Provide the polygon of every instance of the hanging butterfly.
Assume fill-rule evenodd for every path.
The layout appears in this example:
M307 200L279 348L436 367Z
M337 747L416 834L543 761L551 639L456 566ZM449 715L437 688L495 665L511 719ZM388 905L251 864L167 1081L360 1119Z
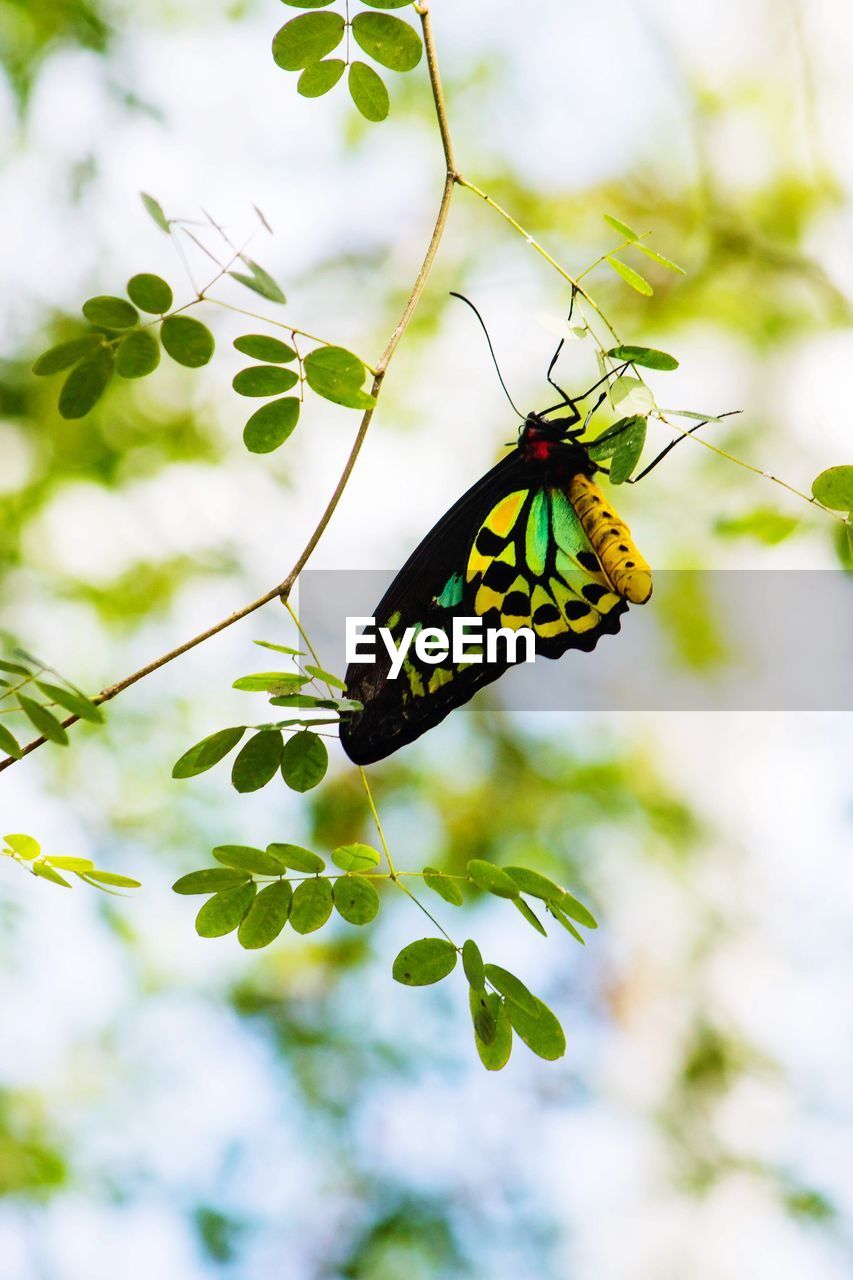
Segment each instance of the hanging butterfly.
M581 441L591 417L606 395L604 391L582 420L578 405L613 375L609 373L580 397L570 398L550 377L562 347L560 342L546 375L563 397L556 406L524 416L513 451L482 477L434 526L406 562L371 616L390 632L398 647L408 628L437 628L450 636L454 617L481 617L484 630L530 628L535 634L535 657L559 658L568 648L591 652L602 635L617 633L628 604L644 605L652 594L652 572L634 543L629 529L593 477L608 470L590 457L590 444ZM391 659L383 645L376 644L375 662L351 662L346 673L347 696L364 708L342 719L339 738L349 758L360 766L378 761L418 738L513 664L505 658L454 664L449 656L438 665L421 662L411 644L397 679L390 679ZM605 436L614 441L627 425L615 424L597 442L600 457ZM678 442L674 440L638 477L639 481Z

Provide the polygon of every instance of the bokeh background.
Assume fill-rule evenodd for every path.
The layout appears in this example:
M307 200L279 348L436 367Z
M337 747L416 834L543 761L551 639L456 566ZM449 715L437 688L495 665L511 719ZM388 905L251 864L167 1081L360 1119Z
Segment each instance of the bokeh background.
M132 902L32 881L10 862L0 868L3 1007L0 1037L0 1255L4 1280L445 1278L575 1280L846 1280L853 1268L853 1072L850 715L838 714L496 715L483 701L372 773L397 862L458 870L472 855L533 863L592 901L603 924L584 952L566 936L541 939L499 901L471 901L463 928L553 1005L569 1033L565 1060L543 1064L518 1044L504 1073L486 1077L473 1051L462 980L415 992L390 981L390 957L422 929L417 912L389 896L371 931L338 923L254 955L194 935L193 901L170 894L174 876L205 863L213 844L372 838L357 775L338 752L325 785L304 799L280 787L238 797L223 768L187 784L170 782L171 764L192 741L247 714L231 679L257 665L251 639L289 640L284 612L275 604L122 696L102 730L75 729L72 749L46 748L2 776L2 830L32 831L50 852L82 853L145 882ZM180 285L180 262L138 203L141 188L186 217L204 207L238 234L259 204L277 233L252 251L287 287L292 321L374 357L383 346L418 264L441 188L442 165L424 73L392 79L392 118L382 127L361 123L342 92L308 103L269 58L269 37L290 11L269 0L193 5L165 0L0 0L0 453L0 624L92 692L265 590L286 572L323 507L354 435L355 414L318 402L282 451L264 459L243 450L230 317L215 323L221 356L200 377L166 365L149 382L115 388L87 420L60 421L55 386L28 374L34 355L72 328L81 300L149 269ZM668 406L745 412L712 438L805 489L822 468L849 460L850 293L853 288L853 15L845 0L639 0L434 3L434 20L461 169L510 207L572 270L610 246L603 212L655 231L654 245L689 268L685 279L654 270L655 298L642 299L606 273L593 281L626 338L674 350L682 365L654 385ZM535 316L565 311L562 281L480 203L460 191L428 293L393 365L358 469L313 563L324 568L394 567L453 498L493 461L514 426L470 316L446 294L461 287L483 308L516 399L542 405L552 340ZM621 505L655 567L832 569L849 563L830 519L688 443ZM670 604L673 664L714 664L724 651L725 625L696 599ZM570 352L562 372L573 386L587 378L586 354Z

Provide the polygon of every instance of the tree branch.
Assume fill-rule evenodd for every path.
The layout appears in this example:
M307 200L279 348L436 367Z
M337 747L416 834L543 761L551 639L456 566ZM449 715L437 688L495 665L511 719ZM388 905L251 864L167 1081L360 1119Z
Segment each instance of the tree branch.
M353 444L339 479L323 513L292 568L283 581L258 598L119 681L105 688L91 700L97 704L108 702L141 680L279 597L285 603L299 575L306 565L327 527L346 487L366 437L376 408L369 408L363 415ZM452 144L429 12L427 5L419 5L415 8L420 17L432 94L436 112L447 172L433 231L418 273L400 317L377 363L370 393L378 399L386 370L408 326L426 285L446 224L456 179ZM30 754L48 740L41 736L22 748L21 757ZM79 716L71 715L61 722L66 729L79 720ZM0 772L17 762L11 756L0 763Z

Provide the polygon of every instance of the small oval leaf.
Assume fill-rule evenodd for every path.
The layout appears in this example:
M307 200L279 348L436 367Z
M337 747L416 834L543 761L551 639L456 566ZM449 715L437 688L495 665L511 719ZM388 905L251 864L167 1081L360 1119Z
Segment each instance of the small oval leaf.
M246 882L250 877L249 873L222 866L202 869L189 873L179 878L172 886L173 891L182 895L208 894L235 887Z
M478 991L482 990L485 986L486 971L480 951L477 945L472 939L467 939L463 945L462 952L463 969L470 986Z
M291 884L286 880L281 880L266 887L258 893L238 927L238 942L246 949L259 949L271 944L279 935L287 922L293 895Z
M249 419L243 431L243 439L247 449L252 452L261 454L270 452L280 447L293 431L299 419L300 401L295 397L287 397L273 401L257 410Z
M555 1015L541 1000L536 1000L537 1010L534 1016L514 1002L508 1002L505 1006L512 1027L532 1052L546 1060L556 1060L564 1055L566 1048L566 1041L563 1029Z
M490 1043L486 1043L477 1032L478 1023L475 1017L475 1043L480 1059L487 1070L496 1071L502 1069L510 1058L512 1044L512 1027L503 1001L492 992L485 999L494 1021L494 1038ZM474 1016L473 1004L476 993L470 991L470 1000L472 1007L472 1019Z
M304 15L289 21L275 34L272 46L273 59L280 68L291 71L299 70L319 61L335 49L342 39L345 27L344 18L338 13L318 13Z
M422 41L417 32L406 22L389 14L367 13L363 12L356 15L351 24L352 33L359 46L373 59L389 69L399 72L411 71L419 64L422 54Z
M332 889L329 880L323 877L318 877L301 882L294 891L290 917L291 926L298 933L303 935L315 931L323 926L330 916L333 904Z
M297 90L303 97L314 98L322 96L331 90L337 84L344 72L346 64L342 59L325 59L310 65L303 70L297 82Z
M157 275L149 273L141 273L133 276L128 282L127 287L128 295L134 304L141 310L151 314L163 314L169 310L173 302L173 291L167 282Z
M374 885L363 876L346 875L339 878L334 885L333 895L334 905L339 914L352 925L362 926L372 923L378 913L380 905L379 895Z
M255 847L238 845L223 845L215 847L212 851L214 858L224 865L251 874L257 874L265 876L281 876L285 870L282 862L271 854Z
M487 964L485 968L485 975L500 994L534 1018L539 1015L539 1001L518 978L510 972L497 965Z
M246 732L246 726L240 726L220 730L208 736L193 746L183 754L173 767L172 778L181 779L196 776L211 768L228 754L237 744Z
M473 859L468 862L467 871L472 880L481 888L501 897L512 899L518 898L520 892L516 883L506 872L485 860Z
M101 346L74 366L66 378L60 393L58 405L60 415L67 420L74 420L86 416L100 399L110 382L114 371L114 358L112 349L106 346Z
M390 101L388 91L382 79L376 71L367 64L359 60L351 64L348 77L348 89L353 102L364 118L372 122L380 122L388 117L390 109Z
M280 368L274 365L256 365L239 371L232 380L232 387L238 394L249 397L267 397L277 395L294 387L298 381L298 376L293 370Z
M20 707L37 731L45 738L59 745L68 745L68 734L55 715L45 707L20 693L17 696Z
M331 858L334 864L346 872L362 872L367 871L379 864L381 860L381 856L377 850L363 843L352 843L339 846L331 853Z
M671 371L679 368L679 361L674 357L660 350L640 346L622 345L607 351L608 356L620 362L628 361L632 364L663 371Z
M196 931L201 937L210 938L223 936L237 929L255 899L257 888L252 880L240 886L218 892L203 905L197 914L195 924Z
M273 843L267 846L267 853L278 861L285 867L292 870L309 874L316 874L323 871L326 865L324 859L312 851L303 847L286 843Z
M829 468L818 475L812 484L812 493L816 500L832 510L849 511L853 510L853 465L840 465Z
M147 376L156 370L160 362L160 349L155 335L147 330L138 330L128 334L120 341L116 355L116 372L124 378L131 379Z
M297 353L291 346L277 339L264 335L251 334L241 336L234 340L233 345L236 350L251 358L273 364L282 363L288 363L297 359Z
M48 376L66 370L95 349L105 343L101 335L92 333L80 338L61 343L51 348L38 357L32 367L32 372L37 376Z
M262 730L251 737L240 750L233 764L231 778L232 784L237 791L243 793L253 792L265 786L277 772L281 762L283 747L282 733L278 730Z
M215 347L215 341L212 333L203 323L184 315L173 315L165 317L160 328L160 335L163 346L171 358L177 363L185 367L192 368L202 367L211 360Z
M306 730L295 734L285 743L280 762L282 775L287 785L292 789L300 793L308 791L319 784L325 775L328 765L328 755L325 745L319 736Z
M463 905L463 896L457 881L451 879L434 868L427 866L423 872L424 882L430 889L450 904L457 906Z
M83 304L82 313L90 323L107 329L118 330L133 327L139 320L139 315L135 307L125 299L118 297L103 295L90 298Z
M403 948L394 960L392 973L395 980L405 985L414 986L429 985L439 981L453 971L457 961L457 951L449 941L441 938L425 938L414 942Z

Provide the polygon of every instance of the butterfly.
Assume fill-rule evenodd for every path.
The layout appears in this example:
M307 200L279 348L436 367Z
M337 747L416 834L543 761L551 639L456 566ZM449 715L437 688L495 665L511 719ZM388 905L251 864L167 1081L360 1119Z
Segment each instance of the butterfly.
M644 605L652 595L652 571L634 543L629 528L595 480L596 473L608 471L590 456L591 445L581 439L605 392L582 420L578 404L607 378L574 400L558 387L564 399L550 409L525 415L513 450L471 487L434 526L407 560L371 616L400 644L408 629L438 628L449 636L454 618L481 618L483 630L528 628L535 634L535 655L555 659L570 649L591 652L602 636L616 634L629 604ZM418 738L513 665L508 656L496 653L493 660L453 662L450 655L437 664L423 661L410 646L397 678L391 678L391 654L377 643L374 662L351 662L346 673L347 696L362 707L341 720L340 740L349 758L359 766L377 762ZM624 427L615 423L598 441L609 435L613 441ZM548 381L560 351L559 346L548 370Z

